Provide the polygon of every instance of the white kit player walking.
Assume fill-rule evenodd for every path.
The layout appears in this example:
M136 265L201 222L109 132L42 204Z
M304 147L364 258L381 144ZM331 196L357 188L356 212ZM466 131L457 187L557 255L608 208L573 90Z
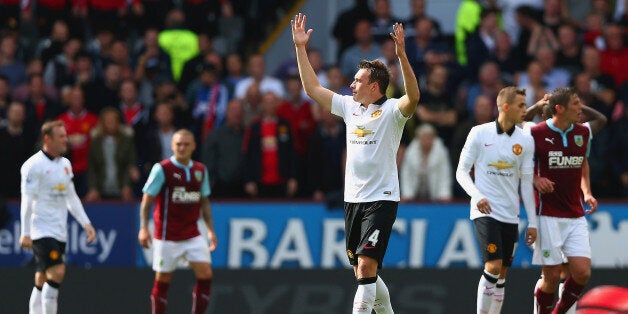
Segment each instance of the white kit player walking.
M24 163L21 169L21 228L20 245L25 248L32 248L36 262L35 285L32 291L29 304L29 313L34 314L43 313L48 314L57 312L57 303L58 291L65 274L64 256L67 239L67 216L68 210L86 231L88 244L93 242L96 234L77 195L72 181L73 175L71 164L69 160L62 156L67 150L68 139L66 130L62 121L53 121L44 123L41 129L43 141L43 148Z
M532 138L515 125L522 122L526 111L525 100L525 91L512 87L505 87L498 93L497 102L499 113L496 121L476 126L471 129L461 153L456 173L456 179L471 198L470 217L474 222L477 239L483 254L484 270L478 285L477 298L477 313L500 313L504 301L506 273L512 262L518 238L518 228L520 207L519 187L521 187L521 196L529 221L526 236L526 244L531 245L536 239L537 218L534 206L533 181L533 166L534 143ZM474 179L469 174L474 167Z

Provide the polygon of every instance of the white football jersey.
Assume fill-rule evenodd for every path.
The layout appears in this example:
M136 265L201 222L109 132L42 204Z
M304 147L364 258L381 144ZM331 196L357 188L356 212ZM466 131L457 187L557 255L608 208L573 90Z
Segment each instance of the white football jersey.
M388 99L382 103L370 104L366 108L353 100L352 96L342 96L335 93L332 99L331 113L344 118L346 126L347 162L346 160L344 202L358 203L384 200L395 201L400 201L399 182L396 158L404 126L409 117L404 117L398 106L398 99L394 98Z
M532 175L534 167L533 159L534 149L534 141L530 134L525 134L521 128L515 126L511 135L506 132L502 132L495 121L472 127L461 152L457 172L457 178L463 173L474 167L474 184L466 185L458 179L464 189L471 197L470 219L474 219L480 217L489 216L501 222L515 224L519 222L520 202L519 192L520 174ZM482 198L486 198L493 211L488 215L481 213L477 208L477 204ZM525 209L533 214L533 198L530 203L532 208ZM533 195L527 195L528 199Z
M66 158L62 157L51 159L40 150L28 159L21 168L21 185L22 197L31 200L30 208L31 212L30 217L26 217L21 221L22 235L30 235L33 240L47 237L51 237L63 242L67 242L67 214L71 204L78 203L77 208L72 208L73 215L82 226L90 223L80 202L72 202L71 198L76 198L76 193L72 182L73 174L70 161ZM22 203L22 211L27 210Z

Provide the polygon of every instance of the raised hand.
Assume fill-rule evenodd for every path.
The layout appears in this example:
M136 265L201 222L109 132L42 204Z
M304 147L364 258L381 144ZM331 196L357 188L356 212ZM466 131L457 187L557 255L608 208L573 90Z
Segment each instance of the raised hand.
M302 14L303 13L298 13L292 21L291 19L292 35L295 45L306 45L313 30L314 29L305 30L306 24L306 19L307 21L306 15Z
M404 26L400 23L395 23L393 26L393 32L389 34L394 41L396 45L396 55L399 56L405 54L405 35L403 27Z

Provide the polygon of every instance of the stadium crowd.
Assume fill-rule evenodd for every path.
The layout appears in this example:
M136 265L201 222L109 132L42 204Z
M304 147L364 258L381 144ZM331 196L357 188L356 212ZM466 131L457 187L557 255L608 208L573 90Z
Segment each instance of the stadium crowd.
M199 144L195 158L207 164L213 197L297 197L324 201L335 207L342 203L345 125L329 112L324 112L304 94L295 60L289 56L277 69L266 69L264 56L256 51L261 41L281 17L269 8L286 7L293 2L229 1L103 0L77 1L55 0L25 1L0 0L0 174L0 194L7 198L19 198L20 166L35 150L42 122L55 118L65 122L71 145L70 155L78 194L87 201L106 199L130 200L137 198L153 164L173 154L169 144L176 128L190 128ZM628 49L626 45L628 18L625 1L619 0L615 9L609 0L569 1L554 0L500 1L462 0L459 4L454 35L442 33L439 18L426 15L426 0L410 0L411 18L404 22L407 31L406 50L420 84L421 96L415 116L408 121L398 154L402 199L441 202L466 197L454 179L454 168L467 135L472 126L496 119L496 95L503 86L513 85L526 89L528 107L556 88L573 86L585 104L605 114L609 124L594 137L590 157L592 190L599 198L628 198ZM397 97L404 93L393 42L388 35L397 19L391 14L391 0L356 0L352 7L340 13L330 34L338 43L337 65L329 63L315 47L309 47L309 57L322 85L340 94L351 95L349 87L358 60L379 58L389 67L392 77L386 96Z

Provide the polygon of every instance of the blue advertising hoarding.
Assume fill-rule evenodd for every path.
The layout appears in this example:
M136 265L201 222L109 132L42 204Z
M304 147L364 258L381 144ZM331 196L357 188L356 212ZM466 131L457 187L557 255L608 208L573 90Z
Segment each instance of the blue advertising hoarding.
M331 268L348 267L344 244L344 223L342 210L328 210L320 203L248 203L217 202L213 204L214 223L218 239L218 248L212 254L212 263L215 268ZM436 267L441 268L469 267L474 268L482 267L481 254L476 242L472 223L468 218L468 204L457 203L453 204L401 204L384 263L385 267L406 268ZM145 266L150 263L150 252L142 249L137 245L138 204L111 203L107 204L85 204L86 210L97 231L97 241L87 246L83 231L71 217L68 232L67 258L68 263L81 266ZM589 217L593 255L592 263L594 267L617 268L628 268L628 204L601 204L598 212ZM30 254L19 247L19 204L9 204L13 219L0 232L0 266L22 265L30 260ZM524 245L518 245L515 255L513 267L529 267L531 259L531 249ZM520 225L520 243L524 243L525 216Z

